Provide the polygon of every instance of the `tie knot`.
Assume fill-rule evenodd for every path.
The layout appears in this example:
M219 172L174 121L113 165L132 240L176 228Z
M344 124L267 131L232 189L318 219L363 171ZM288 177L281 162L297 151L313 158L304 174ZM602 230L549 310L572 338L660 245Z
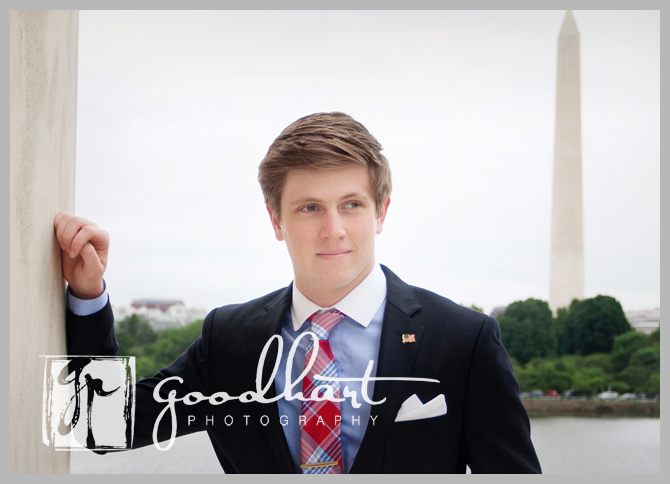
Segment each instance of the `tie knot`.
M308 319L311 323L311 331L315 333L320 341L327 340L332 329L340 322L344 319L345 315L335 309L325 310L327 311L320 310L311 315Z

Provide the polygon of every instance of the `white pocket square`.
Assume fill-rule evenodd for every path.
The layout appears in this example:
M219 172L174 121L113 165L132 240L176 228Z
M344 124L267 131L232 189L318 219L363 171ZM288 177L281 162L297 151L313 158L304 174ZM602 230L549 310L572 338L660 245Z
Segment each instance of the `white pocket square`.
M414 394L405 401L401 406L396 417L395 422L409 421L430 418L447 414L447 407L444 394L441 394L425 404L422 403L416 394Z

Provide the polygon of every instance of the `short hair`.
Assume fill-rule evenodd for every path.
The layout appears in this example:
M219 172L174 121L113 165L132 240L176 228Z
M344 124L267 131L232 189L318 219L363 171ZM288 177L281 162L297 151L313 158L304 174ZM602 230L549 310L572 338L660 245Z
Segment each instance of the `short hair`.
M377 215L381 213L384 204L390 195L392 187L391 172L387 159L381 154L382 146L363 125L346 114L339 112L316 113L301 118L289 125L274 141L259 166L258 178L265 200L279 220L280 218L281 198L287 174L292 169L314 169L333 168L356 164L367 168L370 183L376 205Z

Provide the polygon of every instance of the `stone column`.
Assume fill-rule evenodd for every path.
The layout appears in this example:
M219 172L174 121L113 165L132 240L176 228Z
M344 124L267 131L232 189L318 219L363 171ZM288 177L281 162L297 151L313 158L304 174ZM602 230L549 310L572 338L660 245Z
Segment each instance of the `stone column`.
M580 58L579 35L572 13L568 10L558 38L558 48L554 160L550 273L550 306L554 312L561 307L569 306L573 298L584 299L584 277L581 142L580 87Z
M69 473L69 452L57 452L43 444L41 426L44 360L40 355L66 355L64 319L65 315L64 291L59 248L54 235L53 220L59 210L74 210L78 33L79 11L10 11L10 472L15 473Z

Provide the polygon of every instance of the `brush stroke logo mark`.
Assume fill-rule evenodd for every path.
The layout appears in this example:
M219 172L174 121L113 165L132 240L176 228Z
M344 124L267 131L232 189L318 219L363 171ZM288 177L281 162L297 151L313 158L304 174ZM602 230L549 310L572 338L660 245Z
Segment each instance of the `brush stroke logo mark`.
M133 435L135 367L135 357L63 356L45 356L43 415L43 443L58 450L123 450L131 448Z

